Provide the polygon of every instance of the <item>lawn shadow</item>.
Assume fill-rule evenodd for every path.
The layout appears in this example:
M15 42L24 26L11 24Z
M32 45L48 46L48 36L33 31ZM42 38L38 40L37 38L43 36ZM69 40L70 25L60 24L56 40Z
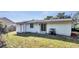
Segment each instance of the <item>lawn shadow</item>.
M41 38L39 37L46 38L55 40L59 40L69 42L79 44L79 41L78 40L74 41L71 37L59 35L54 35L42 34L32 33L28 33L26 34L17 34L19 35L15 34L14 33L15 36L28 37L32 36L33 37L37 37Z

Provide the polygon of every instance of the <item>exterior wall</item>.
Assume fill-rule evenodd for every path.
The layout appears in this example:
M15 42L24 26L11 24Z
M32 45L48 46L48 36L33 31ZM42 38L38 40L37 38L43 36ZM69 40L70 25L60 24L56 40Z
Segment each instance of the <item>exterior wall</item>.
M18 33L22 32L20 30L20 25L18 23L16 26L16 32L20 32Z
M64 35L69 36L71 35L71 26L73 26L69 23L70 24L67 23L65 24L47 24L47 33L49 33L51 27L52 28L56 30L56 34Z
M40 25L38 24L34 24L34 27L32 28L30 28L30 24L23 24L21 25L17 24L16 27L16 32L23 33L21 32L26 32L39 33L43 34L48 33L49 33L50 29L52 28L56 29L56 34L64 35L69 36L71 35L71 25L72 27L71 23L64 23L66 24L62 23L64 24L47 24L47 27L46 32L44 32L40 31Z
M36 33L40 33L40 28L39 24L33 24L34 27L32 28L30 28L30 24L29 25L28 23L26 28L27 28L26 32L31 32Z

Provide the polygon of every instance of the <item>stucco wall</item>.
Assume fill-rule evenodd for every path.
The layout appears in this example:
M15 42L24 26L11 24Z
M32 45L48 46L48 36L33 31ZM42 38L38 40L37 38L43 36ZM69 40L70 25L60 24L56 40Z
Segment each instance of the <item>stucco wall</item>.
M23 32L27 32L40 33L49 33L50 29L51 28L52 28L56 29L56 33L61 35L65 35L70 36L71 34L71 23L66 23L64 24L47 24L47 27L46 32L44 32L40 31L40 25L38 24L34 24L34 27L32 28L30 28L30 24L28 24L16 25L16 32L22 33Z
M18 23L16 26L16 32L21 32L20 29L20 25Z
M39 24L34 24L33 26L35 27L31 28L30 29L30 24L27 24L27 25L26 29L27 28L26 32L31 32L36 33L40 33L40 28Z
M50 29L51 28L52 28L56 30L56 34L65 35L70 36L71 34L71 24L69 23L70 24L66 23L68 24L47 24L47 33L49 33Z

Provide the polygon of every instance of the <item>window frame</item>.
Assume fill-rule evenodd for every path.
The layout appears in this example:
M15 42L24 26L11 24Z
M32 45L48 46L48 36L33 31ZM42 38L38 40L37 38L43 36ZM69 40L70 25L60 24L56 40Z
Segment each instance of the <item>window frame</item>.
M46 31L46 24L41 24L41 31Z
M32 23L30 23L30 28L34 28L34 24Z

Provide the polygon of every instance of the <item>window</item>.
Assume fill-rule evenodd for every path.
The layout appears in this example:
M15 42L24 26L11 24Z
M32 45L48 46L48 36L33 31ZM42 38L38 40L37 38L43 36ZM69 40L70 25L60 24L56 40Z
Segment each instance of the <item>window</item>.
M46 24L41 24L41 31L46 31Z
M30 28L33 28L34 27L32 23L30 24Z

